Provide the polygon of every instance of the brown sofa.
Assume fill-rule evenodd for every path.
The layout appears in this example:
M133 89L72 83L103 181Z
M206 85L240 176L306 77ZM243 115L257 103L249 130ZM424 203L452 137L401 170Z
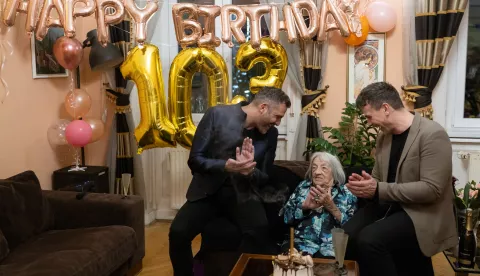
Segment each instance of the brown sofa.
M134 268L138 268L145 254L144 225L144 203L142 197L132 196L124 198L120 195L89 193L81 199L76 198L77 192L46 191L41 189L38 179L32 171L28 171L0 181L0 276L67 276L71 275L80 276L125 275Z

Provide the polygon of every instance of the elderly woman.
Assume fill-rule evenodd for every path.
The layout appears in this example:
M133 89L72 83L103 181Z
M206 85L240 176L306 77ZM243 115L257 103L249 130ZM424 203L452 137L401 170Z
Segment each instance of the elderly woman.
M335 227L340 227L352 217L357 207L357 199L344 185L346 178L341 164L337 157L327 152L317 152L312 155L310 165L306 175L306 180L302 181L290 197L283 209L285 223L295 226L295 234L294 244L296 249L307 253L316 257L330 257L334 256L331 231Z

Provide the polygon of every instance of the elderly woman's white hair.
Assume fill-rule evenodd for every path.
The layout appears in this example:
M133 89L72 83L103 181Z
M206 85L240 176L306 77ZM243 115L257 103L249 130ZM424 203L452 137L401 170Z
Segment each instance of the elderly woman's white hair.
M346 178L343 168L337 156L335 156L327 152L315 152L311 157L309 167L306 173L305 178L306 180L311 181L312 179L312 167L313 161L317 158L328 163L331 169L334 182L335 183L340 185L345 184Z

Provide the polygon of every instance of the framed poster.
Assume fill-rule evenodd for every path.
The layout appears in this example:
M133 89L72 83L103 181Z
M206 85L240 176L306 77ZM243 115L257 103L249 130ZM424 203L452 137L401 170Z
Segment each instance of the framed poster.
M363 88L372 83L381 81L385 81L385 49L386 37L385 33L370 33L362 44L355 46L348 46L348 58L347 101L351 103L355 102L357 96Z
M40 41L35 38L35 34L32 34L31 41L32 63L32 76L34 79L43 78L68 77L68 71L59 64L56 59L53 53L53 46L57 39L64 36L64 32L63 28L55 27L50 27L48 32L44 39Z

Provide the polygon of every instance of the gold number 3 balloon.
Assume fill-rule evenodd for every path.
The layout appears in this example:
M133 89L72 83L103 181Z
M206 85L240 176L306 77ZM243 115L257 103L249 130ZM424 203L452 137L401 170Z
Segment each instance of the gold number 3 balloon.
M242 44L239 49L236 55L236 67L242 71L248 71L256 64L260 62L265 64L266 71L264 75L250 79L250 89L255 95L262 87L267 86L281 88L287 74L288 66L288 59L286 51L280 44L273 41L269 38L262 38L259 51L255 50L249 42Z
M135 136L138 146L138 154L142 153L143 150L158 147L176 147L175 137L176 131L174 126L168 119L161 66L159 53L159 49L155 45L145 44L142 48L136 47L131 51L123 63L120 68L122 74L124 78L133 80L137 86L141 117L140 123L135 130Z
M208 79L208 106L210 107L219 104L226 104L228 99L228 81L226 64L222 56L213 49L203 48L188 48L183 50L175 57L170 68L169 79L169 104L170 118L177 130L177 142L185 148L190 149L191 147L196 128L192 120L191 109L191 96L193 75L197 72L204 72Z

